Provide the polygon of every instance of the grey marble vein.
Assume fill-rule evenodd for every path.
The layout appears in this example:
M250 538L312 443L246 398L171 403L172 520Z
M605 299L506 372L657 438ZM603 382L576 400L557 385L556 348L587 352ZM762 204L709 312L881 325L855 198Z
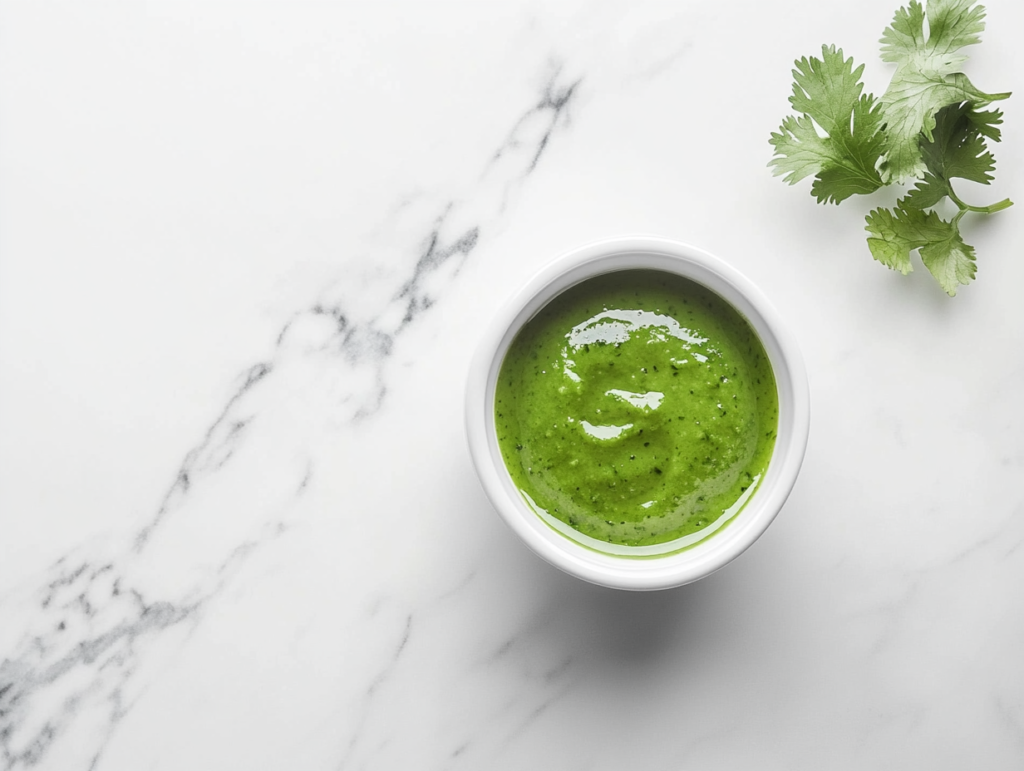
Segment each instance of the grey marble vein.
M132 674L137 644L149 636L194 618L200 603L178 604L165 601L147 601L139 591L125 588L111 563L95 566L86 561L69 568L62 559L55 567L56 575L46 587L39 605L42 617L50 621L51 627L32 636L21 653L0 663L0 756L8 769L35 765L66 726L75 719L82 695L94 688L105 688L110 705L109 722L114 724L121 718L121 687ZM95 669L95 679L83 689L73 692L37 728L28 727L27 736L15 737L15 733L24 728L33 697L71 675L80 675L83 669Z
M359 718L355 725L351 727L349 741L343 757L337 767L339 771L349 768L355 753L363 736L363 731L367 721L375 708L374 698L380 689L391 677L409 643L412 629L413 618L411 614L407 617L399 639L394 650L382 667L373 677L363 693L359 706Z
M134 550L139 553L145 546L151 535L167 515L188 493L194 482L203 474L217 471L230 460L234 450L251 418L247 416L239 416L237 406L241 399L271 373L273 368L271 364L261 362L252 366L244 373L241 384L229 399L200 442L186 454L171 486L161 502L154 517L135 535Z
M188 509L204 482L229 468L261 418L254 397L272 386L279 371L286 366L291 333L303 318L327 318L333 329L321 349L351 372L362 369L370 373L371 388L347 394L350 421L374 416L387 396L384 368L394 348L394 341L439 301L426 286L426 278L445 268L447 282L453 280L462 264L479 250L487 222L460 226L452 224L461 204L453 200L442 207L431 230L424 235L411 271L396 284L386 305L363 317L331 302L316 302L292 315L275 338L272 356L245 369L234 392L196 445L185 455L155 513L119 548L106 557L66 555L49 570L34 593L33 630L26 631L14 649L4 652L0 664L0 757L4 771L36 767L73 722L89 710L105 709L104 730L93 736L93 747L81 767L97 767L119 721L132 706L123 693L147 654L149 643L166 631L200 623L205 610L253 553L287 529L277 514L256 525L256 536L241 534L213 565L213 571L184 569L172 596L148 597L132 582L131 571L144 562L168 522ZM472 196L484 200L489 216L503 212L509 189L530 175L548 149L555 131L564 124L581 82L562 83L556 70L539 97L516 122L489 165L502 158L502 177L486 177ZM408 645L411 617L388 668L374 676L364 695L369 701ZM302 493L316 469L310 461L294 490ZM356 728L346 758L359 742ZM45 705L55 698L61 702L54 708Z
M510 152L521 149L525 146L532 151L525 173L528 174L535 170L554 132L566 118L569 106L582 81L578 79L568 84L557 84L562 70L556 67L537 104L519 119L500 148L494 154L493 161L497 161ZM522 136L529 124L536 120L540 124L539 137L534 137L530 140L524 140Z

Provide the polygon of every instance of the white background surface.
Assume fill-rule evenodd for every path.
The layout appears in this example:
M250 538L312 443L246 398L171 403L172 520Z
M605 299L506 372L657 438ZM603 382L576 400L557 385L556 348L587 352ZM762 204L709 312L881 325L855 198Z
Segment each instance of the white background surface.
M994 185L961 194L983 204L1011 196L1018 206L964 230L978 254L978 280L950 300L921 266L904 278L873 262L863 240L862 216L892 193L826 207L770 176L768 136L788 111L791 61L834 42L865 65L867 88L880 95L891 73L876 52L894 3L769 3L42 3L0 2L0 769L760 768L1020 769L1024 755L1024 406L1024 261L1020 260L1024 131L1020 4L995 0L966 72L983 91L1018 91L1008 102ZM760 285L797 333L808 363L813 418L807 460L790 501L768 533L732 566L695 585L652 595L619 594L570 580L531 555L496 517L473 474L462 430L462 391L470 354L492 310L558 252L598 238L641 231L686 241L719 255Z

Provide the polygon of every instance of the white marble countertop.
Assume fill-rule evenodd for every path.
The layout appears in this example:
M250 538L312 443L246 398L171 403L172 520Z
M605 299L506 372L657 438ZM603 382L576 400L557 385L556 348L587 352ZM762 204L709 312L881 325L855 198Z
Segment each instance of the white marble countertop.
M768 137L788 111L791 62L834 42L865 65L868 89L880 95L890 75L876 44L897 5L892 0L857 3L408 2L2 2L0 17L0 770L123 771L150 769L1019 769L1024 767L1024 209L1024 6L990 0L988 27L966 70L983 90L1010 91L995 181L978 199L1015 198L1019 206L966 228L978 254L978 279L950 300L921 266L906 278L873 262L864 243L863 215L888 194L826 207L770 175ZM713 577L676 590L639 595L596 588L563 575L531 554L494 514L471 467L462 425L463 385L471 352L491 311L556 254L590 240L636 232L671 237L712 251L758 283L796 332L807 360L812 396L812 430L804 468L785 510L754 548Z

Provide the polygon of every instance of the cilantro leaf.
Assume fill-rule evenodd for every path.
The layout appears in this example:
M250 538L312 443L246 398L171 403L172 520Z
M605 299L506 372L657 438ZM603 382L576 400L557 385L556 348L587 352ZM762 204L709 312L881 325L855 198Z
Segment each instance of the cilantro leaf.
M1001 141L1001 131L997 126L1002 123L1002 117L1003 113L999 110L978 111L974 109L974 105L968 105L967 117L978 132L980 134L996 142Z
M925 163L929 171L944 179L960 178L986 184L993 180L990 172L994 170L995 162L975 124L968 118L969 106L965 104L954 104L942 109L936 116L936 125L931 138L921 138L920 147Z
M905 275L913 270L910 260L910 252L928 242L935 234L935 229L928 220L929 216L918 210L907 211L899 207L894 211L883 208L872 210L866 217L866 229L870 234L867 241L870 250L874 258L891 269L898 270Z
M837 160L829 140L819 137L811 120L805 116L798 117L788 116L783 120L779 133L772 133L769 142L775 149L775 156L768 165L774 168L773 174L777 176L785 174L784 181L792 185L810 175L819 173L823 167L834 164Z
M822 59L804 57L795 62L796 67L792 72L794 80L790 102L794 109L811 117L830 136L849 122L851 111L862 93L863 85L860 81L864 68L863 64L854 69L852 57L844 60L842 49L822 45Z
M956 197L949 180L956 177L986 184L992 180L991 173L994 169L995 159L987 149L980 130L992 127L987 118L977 121L976 114L968 103L949 105L936 114L936 124L931 141L923 136L919 142L922 157L928 170L906 199L906 205L915 208L929 208L946 196Z
M949 186L948 181L926 172L913 189L910 190L904 201L905 205L909 208L918 209L927 209L936 205L949 194Z
M957 67L968 58L959 52L963 47L980 42L980 33L984 28L985 9L981 6L973 6L974 0L927 0L927 13L917 0L912 0L908 9L900 8L881 39L883 60L895 63L897 67L889 86L880 101L885 125L886 146L883 172L886 182L921 176L925 168L918 144L918 134L923 133L930 141L935 127L935 113L949 104L970 101L980 106L1008 97L1010 93L988 94L977 89ZM926 15L929 29L926 37L924 29Z
M965 285L974 279L976 271L974 248L964 242L955 223L946 223L949 227L946 238L930 242L919 250L923 262L949 296L955 296L958 285Z
M863 85L860 80L864 65L854 68L852 58L844 59L842 50L831 46L822 46L822 59L805 57L795 62L793 92L789 102L802 116L785 118L778 133L772 133L770 140L775 155L769 164L776 176L785 174L784 180L791 185L812 174L817 175L811 191L818 201L838 203L852 195L872 192L883 184L877 168L883 146L880 111L873 95L862 95ZM815 123L827 134L822 138L816 129Z
M895 210L879 208L869 213L866 219L866 229L869 233L868 246L875 259L887 266L904 274L911 272L910 251L918 249L924 264L948 294L954 296L959 285L966 284L975 277L975 250L961 239L958 226L959 216L951 221L942 220L935 212L925 212L920 209L907 208L901 200Z
M884 61L900 64L911 60L931 66L941 60L951 73L956 66L966 61L967 56L957 53L961 48L980 43L980 34L985 28L984 20L986 13L983 6L971 7L975 0L927 0L927 13L917 0L911 0L909 9L901 8L896 12L891 26L883 30L881 56ZM926 40L923 28L926 16L929 26L929 34Z
M986 143L1000 141L1003 112L986 106L1011 94L982 92L958 69L967 58L961 49L979 43L987 12L973 0L914 0L898 10L881 38L881 58L896 65L889 86L880 100L863 93L862 66L857 67L833 46L822 46L822 59L806 57L795 62L793 90L789 100L797 114L784 118L780 131L771 135L773 173L791 185L813 174L811 193L820 202L840 202L857 193L869 193L883 186L908 180L915 186L892 208L876 208L865 217L869 248L875 260L904 274L912 272L911 253L916 250L926 268L950 296L976 276L974 248L963 241L958 226L965 214L992 214L1013 206L1009 198L986 205L972 205L958 198L951 180L960 179L989 184L996 162ZM951 220L944 220L933 209L946 197L958 210Z

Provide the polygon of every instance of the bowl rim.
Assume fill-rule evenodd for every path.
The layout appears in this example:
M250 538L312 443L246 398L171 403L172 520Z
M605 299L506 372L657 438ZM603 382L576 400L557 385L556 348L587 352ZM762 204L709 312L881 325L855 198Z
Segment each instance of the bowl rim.
M611 588L643 591L670 588L701 579L725 566L749 548L772 523L792 491L806 451L810 419L809 390L804 362L796 341L767 297L743 274L712 254L686 243L653 236L621 236L592 242L571 250L544 265L500 308L484 331L470 365L465 402L465 423L472 460L488 498L507 525L540 557L565 572L586 581ZM559 533L541 520L515 488L498 449L494 413L494 385L506 351L521 327L550 301L575 284L605 273L641 269L661 270L686 277L711 289L744 316L761 340L775 374L779 400L779 420L776 443L765 479L756 494L718 533L681 552L640 559L597 552Z

